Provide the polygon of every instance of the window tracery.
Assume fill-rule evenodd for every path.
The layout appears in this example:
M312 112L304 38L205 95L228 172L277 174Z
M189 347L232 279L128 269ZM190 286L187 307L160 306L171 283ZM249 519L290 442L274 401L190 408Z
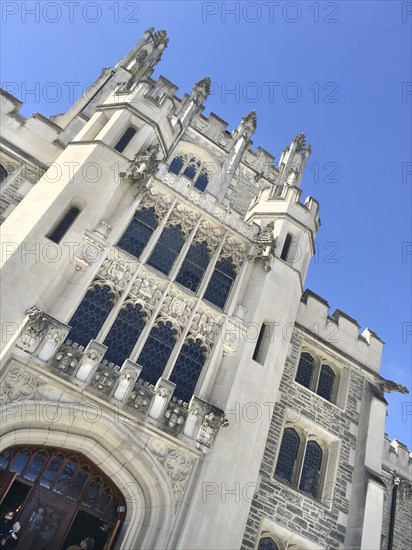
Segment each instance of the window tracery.
M194 181L194 187L203 193L205 191L209 181L209 173L203 162L195 157L180 153L173 158L169 166L169 171L177 175L181 174L193 181Z
M295 379L295 381L312 391L316 392L321 397L333 403L336 393L336 386L337 378L335 370L329 365L325 363L316 361L311 354L304 352L301 354Z

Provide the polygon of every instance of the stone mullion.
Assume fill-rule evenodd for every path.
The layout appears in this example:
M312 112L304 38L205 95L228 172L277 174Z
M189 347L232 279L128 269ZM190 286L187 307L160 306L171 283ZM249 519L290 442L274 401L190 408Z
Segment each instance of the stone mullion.
M128 296L133 285L140 273L144 267L145 258L149 255L145 253L149 248L150 254L154 246L149 246L153 241L156 235L156 243L158 238L158 234L160 230L162 231L167 220L177 200L174 200L166 215L153 233L140 257L140 260L136 258L119 248L113 248L117 253L122 252L133 261L140 263L134 274L131 277L128 283L122 293L116 305L109 314L98 335L97 339L103 341L107 336L113 324L118 316L123 305ZM133 215L145 194L143 193L138 202L134 206ZM138 340L140 339L145 331L145 329L143 329L142 333ZM100 279L104 281L106 279ZM129 224L131 220L127 223Z
M293 479L292 481L298 491L301 479L304 460L305 455L308 441L308 434L305 429L302 434L298 432L301 438L301 443L299 447L298 457L295 463L295 469L293 475Z
M202 220L202 216L195 224L194 228L190 231L189 236L185 241L185 243L182 248L177 258L177 260L171 270L169 277L170 281L174 281L183 263L187 253L191 246L193 241L193 239ZM186 287L182 287L187 291ZM179 226L179 223L175 224Z

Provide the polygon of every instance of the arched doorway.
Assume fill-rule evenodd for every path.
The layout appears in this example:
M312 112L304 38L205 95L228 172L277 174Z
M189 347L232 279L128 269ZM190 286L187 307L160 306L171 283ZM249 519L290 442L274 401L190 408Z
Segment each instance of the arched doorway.
M18 550L63 550L72 544L78 544L83 538L91 537L96 541L95 550L111 550L126 513L125 499L109 477L102 472L93 462L81 453L62 448L29 445L9 447L0 456L0 505L2 509L10 508L16 510L16 518L21 523Z

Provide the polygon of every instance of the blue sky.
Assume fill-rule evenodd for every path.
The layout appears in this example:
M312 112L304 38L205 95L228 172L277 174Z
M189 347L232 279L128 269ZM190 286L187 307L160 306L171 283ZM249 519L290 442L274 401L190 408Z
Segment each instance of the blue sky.
M362 328L370 327L386 342L382 364L382 375L412 388L411 371L411 295L410 286L411 264L411 189L410 161L412 93L410 28L412 17L410 2L383 1L345 2L116 2L17 2L3 0L2 5L2 85L26 102L21 113L41 112L47 116L65 111L73 103L69 91L74 89L76 98L82 89L98 76L102 67L110 67L132 47L146 28L167 29L170 41L161 63L156 68L155 77L161 74L179 86L179 95L189 91L201 77L211 76L213 93L206 102L205 115L212 111L227 121L231 131L252 108L257 110L258 124L253 147L261 146L279 157L282 150L296 134L305 131L313 151L303 183L303 198L310 194L320 202L322 225L318 235L319 254L311 264L306 285L329 301L332 313L337 307L357 319ZM388 433L412 447L412 395L389 394Z

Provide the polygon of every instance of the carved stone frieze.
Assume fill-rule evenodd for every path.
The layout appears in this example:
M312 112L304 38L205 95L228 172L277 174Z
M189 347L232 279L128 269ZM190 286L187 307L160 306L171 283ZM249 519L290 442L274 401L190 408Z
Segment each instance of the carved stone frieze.
M99 277L113 284L118 290L123 291L127 285L136 270L137 266L137 262L131 262L128 257L116 249L112 249L100 267L98 274Z
M33 307L27 310L27 320L23 328L19 339L16 346L28 352L33 353L45 335L48 327L48 316L42 311L35 307Z
M139 380L134 386L132 391L129 396L127 403L127 406L143 414L147 414L151 404L154 395L154 391L148 387L147 383L143 385Z
M91 386L106 395L110 395L112 392L119 375L114 369L103 363L98 367L96 372L93 377L91 382Z
M141 208L154 208L157 218L159 222L163 219L165 215L171 206L173 202L173 198L155 187L151 186L145 193L139 206Z
M149 308L153 309L155 307L162 295L165 285L164 281L150 273L149 271L142 269L138 275L131 288L129 294L146 304Z
M178 434L182 432L188 413L187 408L183 406L182 402L177 402L173 397L167 407L162 419L162 423L168 428L175 434Z
M196 213L189 209L185 207L181 204L177 203L173 209L166 223L166 227L172 227L170 226L180 225L186 238L190 233L196 224L197 218Z
M195 334L203 336L207 340L213 342L218 332L218 330L222 322L222 317L217 316L213 311L205 308L199 308L194 316L193 321L191 327L191 332Z
M0 386L0 401L4 403L10 403L20 401L36 400L41 399L45 396L43 394L47 383L40 380L22 368L17 366L13 366L6 375Z
M219 258L230 258L235 266L238 270L243 263L246 257L247 253L248 245L244 244L230 236L226 238L226 239L222 247Z
M210 254L213 255L217 250L222 240L223 234L222 230L205 220L202 220L199 226L193 239L193 244L204 242L206 242L207 247Z
M193 307L193 301L188 298L183 294L172 288L169 291L162 304L159 313L159 320L169 320L180 332L181 326L184 326L187 321Z
M221 426L226 428L229 424L228 420L224 417L224 412L211 404L207 404L207 412L196 436L196 447L202 450L205 454L209 452L213 444L215 438Z
M187 482L195 461L194 458L171 446L160 439L153 438L149 443L149 447L156 458L163 467L170 480L175 498L175 512L177 510L182 498Z
M79 271L84 268L87 268L91 265L96 263L100 261L104 248L98 241L87 235L84 235L83 239L79 246L75 252L74 259L74 264L77 271Z
M72 376L83 356L83 353L77 349L66 342L59 349L55 355L50 362L50 366L61 374L63 375Z

